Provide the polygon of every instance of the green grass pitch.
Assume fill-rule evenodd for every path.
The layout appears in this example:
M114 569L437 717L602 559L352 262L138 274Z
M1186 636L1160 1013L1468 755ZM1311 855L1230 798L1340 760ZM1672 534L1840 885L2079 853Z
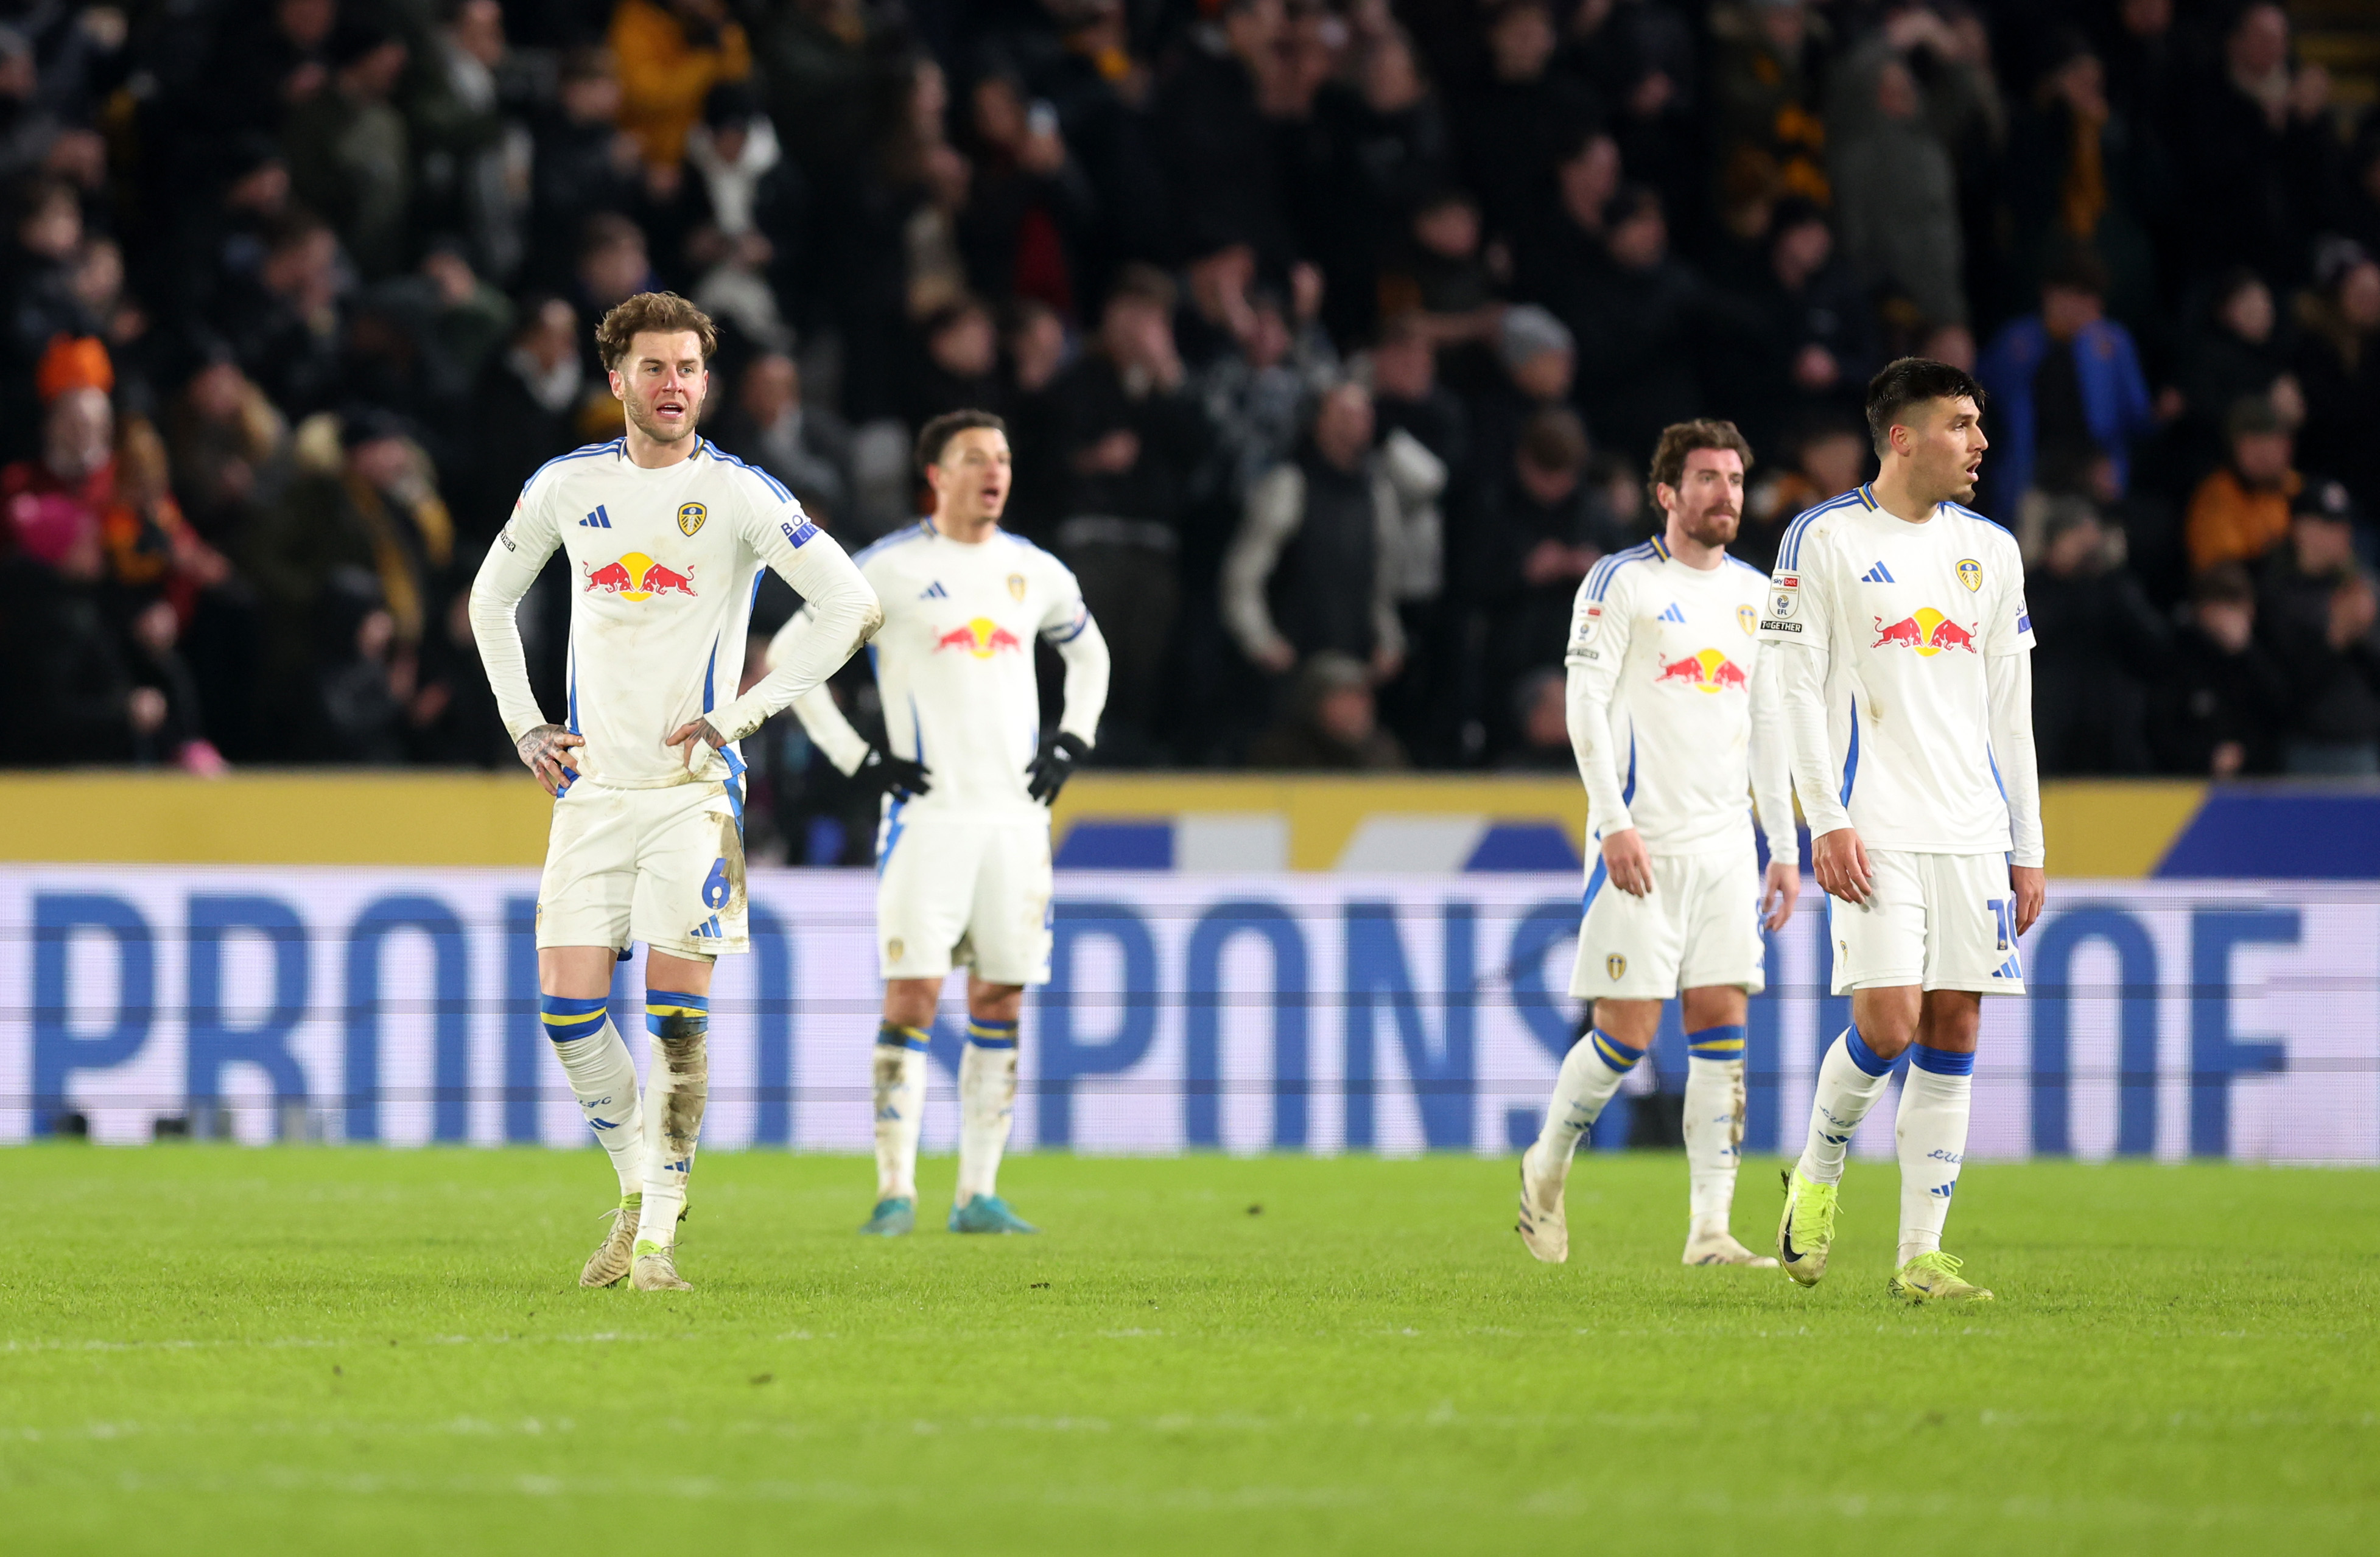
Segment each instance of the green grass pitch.
M0 1286L0 1546L14 1553L218 1551L1115 1552L1649 1551L2289 1552L2373 1551L2380 1521L2380 1174L2192 1166L1974 1165L1963 1180L1950 1243L2001 1301L1972 1311L1910 1310L1885 1298L1897 1179L1888 1167L1853 1166L1832 1275L1813 1293L1769 1273L1681 1269L1685 1175L1675 1156L1587 1156L1571 1180L1572 1264L1537 1267L1512 1235L1510 1161L1013 1159L1002 1187L1043 1237L859 1239L871 1169L850 1158L716 1153L700 1163L681 1258L693 1295L577 1290L609 1173L591 1152L47 1147L0 1152L18 1208ZM1779 1201L1773 1163L1746 1168L1736 1230L1765 1247ZM938 1225L953 1165L929 1161L925 1199Z

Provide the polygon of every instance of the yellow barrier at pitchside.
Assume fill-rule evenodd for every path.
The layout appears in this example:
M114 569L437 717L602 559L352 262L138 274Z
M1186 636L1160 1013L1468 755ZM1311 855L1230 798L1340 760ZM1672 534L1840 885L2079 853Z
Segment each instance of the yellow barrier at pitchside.
M243 772L211 780L175 774L97 770L0 774L0 862L36 863L443 865L537 865L544 854L551 803L528 774L401 771ZM1289 830L1288 865L1298 871L1330 871L1367 817L1464 815L1496 822L1554 822L1576 843L1584 839L1587 805L1581 787L1560 777L1451 774L1369 778L1092 772L1076 778L1062 794L1053 818L1059 838L1082 820L1167 821L1188 815L1279 817ZM2053 875L2076 877L2136 878L2147 875L2200 807L2205 786L2183 781L2073 781L2045 785L2045 828Z

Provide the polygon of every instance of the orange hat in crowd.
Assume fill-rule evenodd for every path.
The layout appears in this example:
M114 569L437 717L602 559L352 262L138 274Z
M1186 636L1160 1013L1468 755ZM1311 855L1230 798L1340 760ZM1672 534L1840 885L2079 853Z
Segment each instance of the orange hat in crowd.
M72 391L93 387L107 392L114 389L115 380L111 358L103 342L95 337L69 337L62 334L53 337L37 368L36 385L40 400L45 404Z

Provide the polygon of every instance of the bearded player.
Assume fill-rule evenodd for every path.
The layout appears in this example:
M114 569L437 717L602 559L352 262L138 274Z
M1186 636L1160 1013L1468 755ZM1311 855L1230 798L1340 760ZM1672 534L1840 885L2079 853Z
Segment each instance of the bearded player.
M1848 1143L1886 1088L1893 1061L1911 1056L1894 1129L1901 1178L1898 1264L1888 1289L1911 1302L1989 1300L1940 1245L1966 1145L1982 997L2025 992L2018 940L2041 913L2046 889L2031 713L2030 629L2018 544L2007 530L1968 509L1987 441L1980 428L1985 391L1961 368L1907 357L1888 365L1869 385L1866 414L1880 469L1873 482L1799 515L1783 537L1761 632L1777 649L1815 871L1828 900L1835 994L1851 994L1852 1021L1822 1058L1804 1151L1789 1176L1778 1251L1788 1275L1812 1286L1826 1271Z
M1003 422L987 412L960 410L930 420L919 432L915 459L935 499L932 516L865 549L856 561L884 604L887 620L870 647L886 725L886 748L874 748L849 725L822 687L795 701L805 730L844 773L863 775L885 791L878 849L878 950L885 991L872 1068L878 1187L865 1235L897 1236L913 1230L929 1032L944 980L955 962L967 965L967 1030L959 1070L960 1157L949 1231L1002 1234L1035 1232L997 1194L997 1174L1013 1119L1022 992L1050 978L1050 804L1092 744L1109 685L1109 653L1072 573L1050 554L1001 528L1013 467ZM1041 731L1035 642L1051 645L1065 666L1062 714L1054 731ZM771 649L772 666L805 656L826 625L803 612L787 624Z
M586 1118L611 1157L621 1192L610 1234L582 1269L581 1285L608 1286L631 1274L636 1290L688 1289L674 1267L674 1240L706 1102L709 996L716 957L747 949L747 885L742 837L744 765L735 742L835 671L881 620L874 595L849 559L775 479L722 453L697 433L717 332L701 309L671 293L627 298L603 317L596 338L626 420L623 437L552 460L532 477L475 579L471 625L504 718L524 762L557 799L536 911L541 1020ZM565 722L551 722L536 704L528 675L515 610L556 549L565 552L574 586ZM808 601L816 634L741 697L735 695L757 574L771 566ZM640 1099L631 1055L605 1012L614 968L635 940L647 943L646 1017L652 1050L649 1087Z
M1665 1000L1681 995L1690 1059L1682 1118L1691 1181L1684 1264L1775 1266L1734 1239L1729 1225L1742 1129L1747 999L1766 984L1762 924L1776 930L1789 920L1801 889L1782 716L1770 661L1755 637L1766 576L1724 551L1738 531L1750 448L1732 423L1703 420L1666 428L1651 465L1651 492L1667 517L1662 536L1598 562L1577 591L1568 655L1569 730L1587 792L1597 854L1587 882L1572 995L1593 1001L1593 1027L1564 1058L1538 1141L1524 1153L1518 1230L1532 1255L1549 1263L1568 1259L1564 1186L1577 1143L1652 1044ZM1765 875L1757 860L1747 794L1755 798L1771 857Z

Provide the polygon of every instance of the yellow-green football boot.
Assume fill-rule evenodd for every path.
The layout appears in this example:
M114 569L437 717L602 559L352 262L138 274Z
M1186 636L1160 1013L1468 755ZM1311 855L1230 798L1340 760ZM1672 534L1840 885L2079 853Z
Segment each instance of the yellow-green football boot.
M1994 1293L1961 1278L1961 1260L1938 1249L1921 1254L1902 1264L1888 1284L1890 1296L1916 1304L1934 1302L1978 1302L1994 1300Z
M1814 1286L1823 1276L1834 1235L1840 1186L1815 1182L1803 1177L1797 1166L1785 1175L1786 1201L1778 1234L1778 1261L1790 1278L1803 1286Z

